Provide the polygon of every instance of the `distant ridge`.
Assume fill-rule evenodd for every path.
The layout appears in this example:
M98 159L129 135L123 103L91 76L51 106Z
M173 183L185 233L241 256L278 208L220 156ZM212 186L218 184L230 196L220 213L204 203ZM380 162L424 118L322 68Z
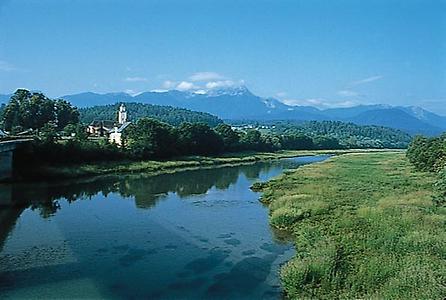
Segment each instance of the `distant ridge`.
M413 135L422 133L428 135L436 135L444 131L440 128L427 123L421 120L399 108L389 108L387 109L376 109L363 112L350 119L351 122L361 125L378 125L402 130Z

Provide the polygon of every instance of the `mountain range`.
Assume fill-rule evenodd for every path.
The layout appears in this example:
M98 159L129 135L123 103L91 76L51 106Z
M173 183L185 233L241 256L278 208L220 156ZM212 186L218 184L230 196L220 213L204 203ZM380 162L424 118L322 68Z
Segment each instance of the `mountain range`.
M446 130L446 117L435 114L419 107L410 106L406 107L383 105L362 105L344 108L321 109L310 106L293 106L287 105L274 98L264 98L253 94L244 86L193 92L173 90L144 92L133 96L126 93L111 93L101 94L90 92L61 96L80 108L101 105L113 104L119 102L135 102L149 104L164 105L209 113L226 120L243 120L258 121L287 120L304 121L315 120L319 121L326 120L332 120L350 122L361 125L379 125L399 129L410 134L438 135ZM0 95L0 103L9 100L9 95Z

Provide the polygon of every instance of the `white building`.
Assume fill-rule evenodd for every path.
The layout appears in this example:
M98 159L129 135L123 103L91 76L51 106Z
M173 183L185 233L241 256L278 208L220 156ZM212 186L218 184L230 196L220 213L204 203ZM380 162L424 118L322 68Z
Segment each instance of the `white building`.
M125 107L123 103L121 105L118 112L118 124L115 124L114 128L109 131L109 141L116 144L120 146L122 146L122 135L123 131L132 123L127 121L127 112Z

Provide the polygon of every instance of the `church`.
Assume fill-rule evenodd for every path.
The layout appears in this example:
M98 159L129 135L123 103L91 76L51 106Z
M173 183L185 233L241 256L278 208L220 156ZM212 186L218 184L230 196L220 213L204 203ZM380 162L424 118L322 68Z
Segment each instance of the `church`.
M127 119L127 112L124 104L121 104L118 111L118 116L117 121L105 120L98 121L96 120L90 123L87 128L87 132L91 135L97 137L106 137L112 143L122 146L122 134L125 130L131 123Z

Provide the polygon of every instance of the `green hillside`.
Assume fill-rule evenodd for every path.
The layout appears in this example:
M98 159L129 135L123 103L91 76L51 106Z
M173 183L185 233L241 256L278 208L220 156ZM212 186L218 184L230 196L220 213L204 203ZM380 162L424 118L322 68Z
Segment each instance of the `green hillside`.
M188 122L195 123L200 122L205 123L212 127L213 127L223 122L217 117L207 113L191 111L191 110L176 108L169 106L165 106L137 103L124 103L128 112L129 120L134 121L144 117L150 117L172 125L176 126L184 122ZM89 123L95 120L117 120L117 113L120 103L112 105L96 106L79 109L81 122L85 123Z
M302 123L282 122L275 124L274 132L281 134L301 133L312 136L327 136L338 139L342 145L348 147L371 148L406 148L412 138L410 135L400 130L381 126L367 125L362 126L351 123L336 121L311 121Z

